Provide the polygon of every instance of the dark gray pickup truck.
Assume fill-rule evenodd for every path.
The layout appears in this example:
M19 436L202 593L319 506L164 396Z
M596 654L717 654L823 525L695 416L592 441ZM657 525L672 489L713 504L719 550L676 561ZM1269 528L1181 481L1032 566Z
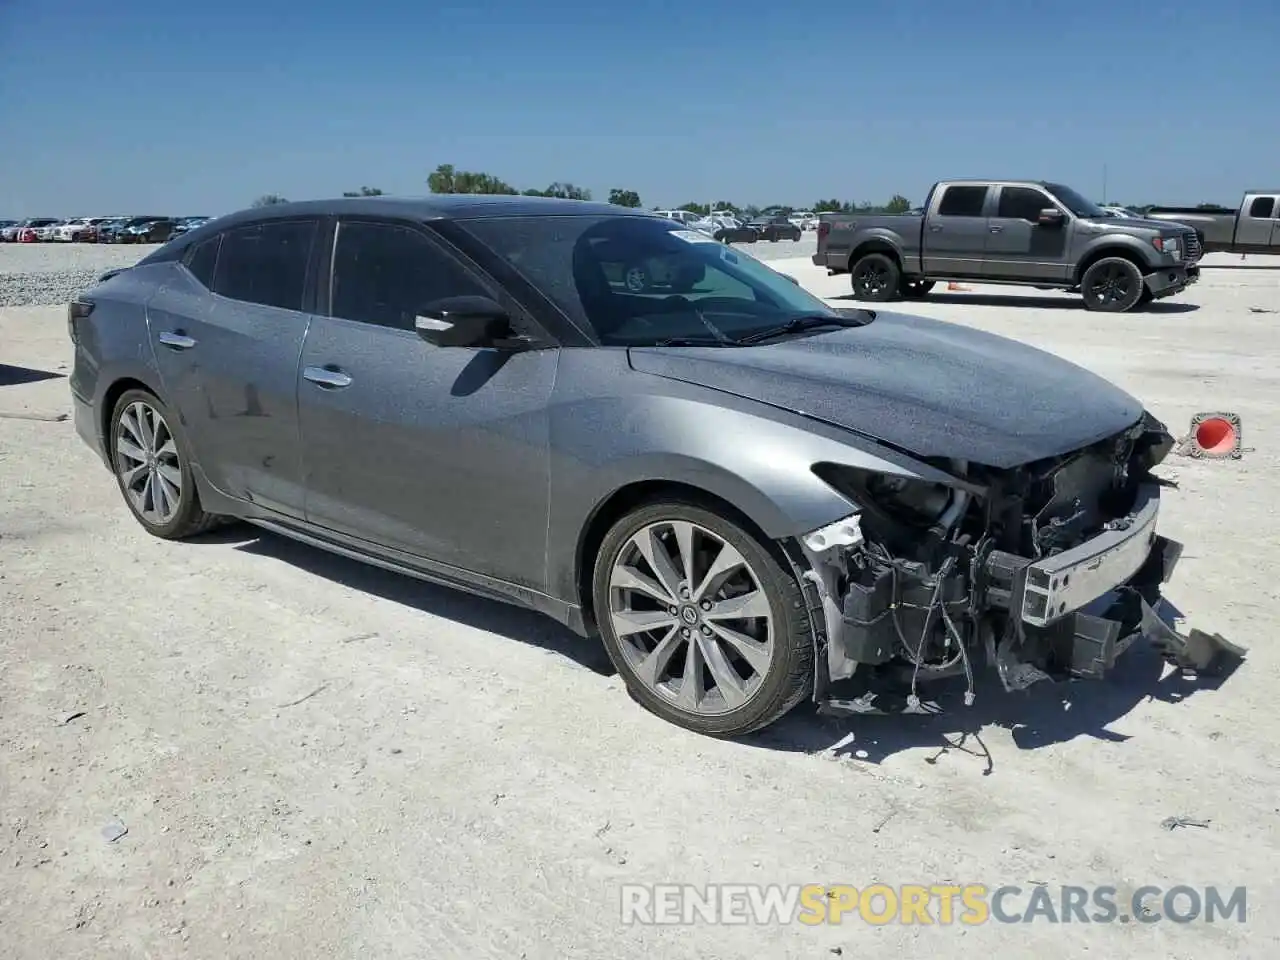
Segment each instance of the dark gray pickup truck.
M921 215L883 216L821 214L817 250L812 261L832 273L850 273L856 298L873 301L924 297L939 279L1079 290L1088 309L1122 313L1141 303L1177 294L1198 279L1201 251L1196 231L1179 223L1114 217L1066 186L1047 182L954 180L937 182L930 192Z
M1280 190L1265 191L1247 191L1237 209L1217 208L1156 207L1147 212L1150 219L1178 222L1195 230L1200 239L1204 252L1223 252L1247 254L1280 254Z

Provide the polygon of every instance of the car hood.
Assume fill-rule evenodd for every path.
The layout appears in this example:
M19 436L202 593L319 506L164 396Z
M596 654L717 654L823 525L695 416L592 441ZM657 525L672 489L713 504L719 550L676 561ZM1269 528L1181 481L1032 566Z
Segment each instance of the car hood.
M1134 229L1151 230L1166 234L1173 227L1183 226L1178 221L1170 219L1146 219L1117 217L1109 218L1089 218L1088 222L1106 228L1120 227Z
M1142 403L1108 381L1079 366L1019 342L959 325L915 316L878 312L876 320L865 326L749 347L629 348L631 367L640 372L700 385L806 415L883 442L921 457L944 457L1007 468L1066 453L1113 435L1135 423L1143 415Z

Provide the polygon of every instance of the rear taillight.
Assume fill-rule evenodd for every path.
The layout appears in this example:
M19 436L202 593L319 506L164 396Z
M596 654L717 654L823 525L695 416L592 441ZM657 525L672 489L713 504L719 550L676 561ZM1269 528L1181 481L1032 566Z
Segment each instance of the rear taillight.
M79 338L78 331L78 322L89 317L94 308L94 302L77 298L69 303L67 317L68 333L72 343L78 343Z
M826 221L819 221L817 228L817 239L821 241L826 239L830 231L830 223Z

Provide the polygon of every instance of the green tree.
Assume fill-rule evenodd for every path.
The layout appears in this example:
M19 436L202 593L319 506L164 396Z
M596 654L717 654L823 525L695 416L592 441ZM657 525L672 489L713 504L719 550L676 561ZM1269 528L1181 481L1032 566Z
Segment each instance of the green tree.
M642 205L640 197L636 191L618 188L614 188L610 190L608 197L608 203L615 205L631 208L638 208Z
M554 182L541 192L541 196L567 199L589 201L592 197L590 190L578 187L570 183L564 182Z
M252 204L253 207L258 208L290 202L282 196L274 194L267 194L258 197Z
M362 197L372 197L385 195L381 189L362 186L356 191L344 191L343 197L351 198Z
M884 207L884 212L888 214L904 214L911 209L911 203L907 198L899 194L895 194Z
M814 203L811 209L816 213L832 212L833 213L841 212L843 208L842 202L837 199L833 199L820 200Z
M428 185L431 192L438 194L464 194L517 195L520 191L494 175L481 172L457 170L452 164L441 164L428 177Z

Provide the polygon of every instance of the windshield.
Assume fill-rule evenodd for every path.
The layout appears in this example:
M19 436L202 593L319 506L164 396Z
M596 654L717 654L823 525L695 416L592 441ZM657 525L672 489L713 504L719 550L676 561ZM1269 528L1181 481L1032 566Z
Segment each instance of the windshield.
M764 263L677 223L647 216L597 216L589 217L529 217L470 220L460 224L525 277L603 345L643 346L679 339L729 345L740 338L807 317L831 318L832 322L848 326L849 320Z
M1111 216L1108 212L1104 210L1097 204L1088 200L1075 191L1063 185L1052 183L1045 183L1047 189L1077 217L1104 218Z

